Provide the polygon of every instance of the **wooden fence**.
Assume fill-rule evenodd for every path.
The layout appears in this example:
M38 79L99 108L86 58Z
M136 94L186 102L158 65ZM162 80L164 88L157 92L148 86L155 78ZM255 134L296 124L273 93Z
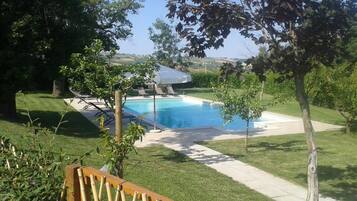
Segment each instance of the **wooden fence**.
M98 201L102 201L106 200L111 201L140 201L138 200L147 201L174 201L166 197L153 192L149 190L122 179L90 167L82 167L78 165L70 165L66 167L65 189L65 193L64 197L67 198L67 201L87 201L91 200Z

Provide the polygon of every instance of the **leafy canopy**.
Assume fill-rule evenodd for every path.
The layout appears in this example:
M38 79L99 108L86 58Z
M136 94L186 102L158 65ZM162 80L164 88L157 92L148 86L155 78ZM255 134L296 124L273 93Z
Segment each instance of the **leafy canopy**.
M95 40L91 45L86 47L83 53L79 53L73 54L69 65L61 67L61 72L68 78L70 85L74 90L93 95L93 96L104 100L109 107L113 109L114 105L113 94L115 90L120 90L124 96L125 96L134 85L148 81L152 78L155 68L155 64L153 60L149 60L144 63L125 65L115 64L111 65L108 61L112 58L116 51L111 51L106 57L104 54L104 50L103 43L99 40Z
M205 50L211 48L218 48L222 46L224 41L230 33L232 29L236 29L244 36L251 39L257 44L261 44L267 46L270 55L269 61L265 65L253 66L253 70L259 72L263 72L268 69L290 76L300 74L304 75L315 67L316 61L326 64L332 62L340 50L337 44L345 35L349 27L348 22L348 14L354 5L352 1L342 1L328 0L316 1L312 0L294 1L268 0L270 1L250 0L245 0L237 2L223 0L209 1L199 0L193 1L179 0L172 0L167 5L169 12L168 17L172 18L176 18L180 20L176 28L179 34L187 39L189 48L189 55L205 56Z
M118 48L117 44L117 40L128 38L132 25L127 18L128 14L135 13L137 9L141 7L140 3L134 0L119 0L111 1L107 0L93 1L76 0L68 1L55 0L53 1L18 1L6 0L0 2L0 23L1 27L0 34L0 38L2 42L0 46L0 65L4 72L0 79L0 90L9 90L15 92L34 83L45 80L50 80L56 78L59 69L58 67L67 63L71 54L80 51L95 38L102 39L105 49Z

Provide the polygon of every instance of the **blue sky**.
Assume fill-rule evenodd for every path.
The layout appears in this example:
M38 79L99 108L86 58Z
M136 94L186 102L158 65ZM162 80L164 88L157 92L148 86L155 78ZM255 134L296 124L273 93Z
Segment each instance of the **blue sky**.
M133 29L132 30L133 36L129 38L124 41L119 41L120 50L119 51L120 53L143 54L151 54L154 50L154 46L152 42L149 38L149 34L148 29L157 18L160 18L169 21L166 17L167 11L166 6L166 0L145 0L144 4L143 2L144 7L140 9L136 15L130 15L129 18L133 25ZM224 46L216 50L211 49L206 52L207 56L214 57L246 58L257 54L258 48L251 40L246 39L237 32L233 31L225 41Z

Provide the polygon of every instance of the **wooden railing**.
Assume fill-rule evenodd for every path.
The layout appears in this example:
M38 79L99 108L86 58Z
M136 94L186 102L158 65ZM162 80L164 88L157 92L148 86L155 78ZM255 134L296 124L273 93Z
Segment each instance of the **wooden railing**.
M67 201L87 201L91 200L98 201L102 201L106 200L111 201L124 201L128 200L137 201L141 200L144 201L174 201L166 197L153 192L149 190L122 179L90 167L82 167L78 165L71 165L66 167L65 189L65 196L67 199Z

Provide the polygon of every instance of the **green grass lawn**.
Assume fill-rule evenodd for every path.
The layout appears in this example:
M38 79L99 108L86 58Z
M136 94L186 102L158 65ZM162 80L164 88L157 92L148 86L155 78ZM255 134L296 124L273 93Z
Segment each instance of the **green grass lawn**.
M215 171L176 152L160 146L138 149L138 154L131 154L129 159L126 163L125 179L141 185L166 196L178 201L201 201L213 200L218 201L237 200L248 201L270 200L264 196L250 189ZM97 146L101 147L101 141L98 135L98 129L77 112L71 108L66 117L69 122L64 124L57 135L42 136L40 140L47 146L52 138L54 143L52 149L55 151L61 148L67 153L73 157L77 157L87 152L93 152L83 160L85 164L98 168L103 165L103 161L94 151ZM39 118L38 123L52 130L60 118L60 112L66 109L62 99L52 97L47 93L30 93L25 96L26 102L31 112L32 118ZM18 97L17 102L17 107L19 110L19 118L15 121L11 121L0 119L0 135L10 138L15 145L26 147L30 138L30 131L22 125L27 119L24 113L25 109L24 105L22 101L23 97Z
M311 112L311 116L313 120L319 121L327 123L343 125L344 121L343 117L336 111L331 109L311 105L310 108ZM268 111L284 114L289 115L300 117L301 115L299 106L296 101L293 100L286 103L273 106L267 108ZM189 89L179 90L180 94L182 94L205 99L216 100L212 89L208 88L193 88ZM263 101L267 102L273 98L269 95L265 94L263 100Z
M306 177L307 149L304 134L297 134L295 135L267 137L251 138L249 141L249 152L247 155L243 148L244 140L236 140L218 141L202 142L202 144L220 152L231 156L237 159L250 164L256 167L306 187ZM339 200L348 201L357 200L357 132L352 135L347 135L340 132L323 132L317 134L316 138L318 147L318 170L321 193Z

